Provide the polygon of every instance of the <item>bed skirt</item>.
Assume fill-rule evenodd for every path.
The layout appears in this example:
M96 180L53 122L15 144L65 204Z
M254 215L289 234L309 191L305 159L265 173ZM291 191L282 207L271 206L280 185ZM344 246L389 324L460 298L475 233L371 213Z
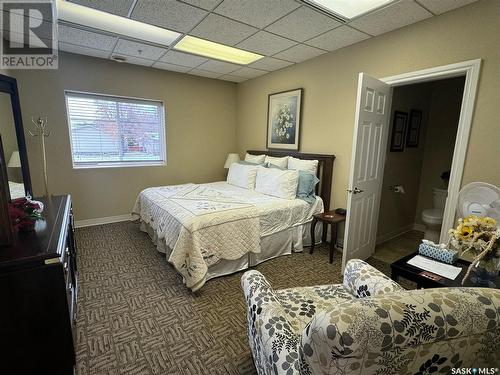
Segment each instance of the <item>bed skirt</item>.
M302 252L304 248L311 245L310 226L312 222L308 222L261 238L261 253L249 253L236 260L222 260L208 268L205 281L213 278L230 274L253 267L265 261L284 255L289 255L293 252ZM169 258L172 250L164 241L159 240L155 231L151 226L140 220L140 229L148 234L159 252L165 254L167 259ZM322 225L316 225L315 234L315 239L321 239Z

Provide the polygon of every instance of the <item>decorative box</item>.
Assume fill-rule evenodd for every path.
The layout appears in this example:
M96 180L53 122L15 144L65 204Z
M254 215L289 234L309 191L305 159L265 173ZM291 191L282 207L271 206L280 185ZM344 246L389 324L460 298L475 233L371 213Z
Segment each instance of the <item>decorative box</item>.
M458 259L458 252L456 251L443 248L424 243L421 243L419 247L419 254L432 258L445 263L452 264Z

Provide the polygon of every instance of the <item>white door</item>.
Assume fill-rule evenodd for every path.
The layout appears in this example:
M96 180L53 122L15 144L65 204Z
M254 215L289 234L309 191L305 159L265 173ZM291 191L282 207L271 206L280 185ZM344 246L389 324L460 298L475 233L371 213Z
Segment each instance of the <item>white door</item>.
M353 258L366 259L375 251L378 215L389 126L389 114L391 98L391 90L390 86L361 72L358 81L358 87L353 145L348 194L347 211L344 240L342 270L348 260Z

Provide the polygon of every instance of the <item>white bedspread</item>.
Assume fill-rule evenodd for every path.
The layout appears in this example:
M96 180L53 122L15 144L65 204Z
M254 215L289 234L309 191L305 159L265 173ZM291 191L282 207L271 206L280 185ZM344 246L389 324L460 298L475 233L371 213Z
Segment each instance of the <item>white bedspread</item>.
M314 213L322 211L323 207L321 198L317 198L315 204L311 205L299 199L286 200L269 196L250 190L241 188L222 182L205 184L188 184L144 189L139 195L133 210L133 218L142 220L153 228L159 241L163 241L172 251L169 260L183 277L186 285L194 291L204 285L207 268L223 259L228 260L238 259L249 252L260 253L260 238L309 221Z

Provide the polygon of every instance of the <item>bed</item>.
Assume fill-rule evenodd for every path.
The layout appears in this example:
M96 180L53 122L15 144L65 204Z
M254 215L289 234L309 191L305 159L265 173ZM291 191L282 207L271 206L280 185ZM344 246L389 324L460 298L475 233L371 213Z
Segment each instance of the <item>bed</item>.
M159 251L166 254L166 258L182 276L187 287L194 291L200 289L207 280L242 270L278 256L291 254L292 251L302 251L303 247L310 245L310 223L314 214L329 208L334 155L307 154L273 151L257 151L249 150L247 154L254 155L265 154L271 157L293 156L305 160L319 160L317 175L321 182L316 186L316 198L307 202L301 199L283 199L260 193L256 191L232 185L224 181L204 184L187 184L147 188L139 194L132 212L133 220L138 220L142 231L147 232ZM319 225L317 229L321 233Z

